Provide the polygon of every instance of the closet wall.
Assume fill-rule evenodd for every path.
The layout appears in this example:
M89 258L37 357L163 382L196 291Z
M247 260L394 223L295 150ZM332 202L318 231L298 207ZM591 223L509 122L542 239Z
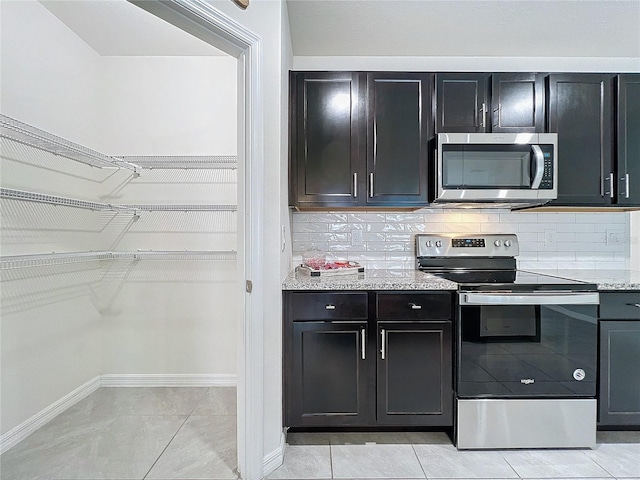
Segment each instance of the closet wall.
M85 209L2 198L2 258L1 431L3 436L78 388L107 373L116 382L127 383L120 374L157 374L162 382L167 375L202 374L209 381L234 382L237 306L235 254L214 252L236 250L236 198L236 168L168 168L141 169L139 177L129 170L91 167L2 138L1 187L110 204L134 204L138 207L127 211ZM236 156L236 60L229 57L101 57L40 4L30 2L2 2L1 113L109 155ZM9 261L14 255L105 250L116 252L145 252L106 259L29 267ZM187 158L155 158L156 165L192 167Z

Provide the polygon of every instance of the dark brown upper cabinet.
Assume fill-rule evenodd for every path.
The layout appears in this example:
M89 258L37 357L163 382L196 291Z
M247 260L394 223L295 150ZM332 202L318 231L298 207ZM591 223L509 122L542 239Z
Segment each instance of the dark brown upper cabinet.
M629 205L636 206L640 205L640 74L623 74L618 76L617 83L617 145L616 154L617 201L618 205Z
M431 76L427 74L397 73L368 73L367 78L367 147L366 164L367 178L366 205L425 205L428 201L428 140L433 133L429 130L431 83Z
M548 131L558 133L558 199L550 203L555 205L570 206L586 205L591 206L609 206L615 201L614 142L613 89L615 74L551 74L548 81Z
M436 133L475 133L479 132L522 133L544 132L544 74L534 73L437 73L436 77L436 106L435 127Z
M435 76L436 88L435 133L471 133L488 131L488 79L488 75L484 73L437 73Z
M291 84L292 102L290 132L292 138L291 153L292 204L303 206L357 206L361 201L361 185L365 172L363 160L365 144L364 114L365 110L361 88L361 74L346 72L329 73L315 72L302 74L291 74Z
M407 73L298 72L291 75L292 92L290 133L292 138L290 168L291 179L290 204L300 208L308 207L425 206L428 202L428 139L433 134L430 130L432 78L431 74Z
M537 73L493 73L491 77L491 131L506 133L529 133L544 132L544 91L545 87L544 82L545 75Z

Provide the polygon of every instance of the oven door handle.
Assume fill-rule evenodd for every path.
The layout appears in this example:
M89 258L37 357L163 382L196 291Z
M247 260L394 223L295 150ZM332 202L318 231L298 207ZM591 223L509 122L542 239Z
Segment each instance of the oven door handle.
M599 292L547 292L525 293L504 293L460 293L460 305L567 305L590 304L599 304Z

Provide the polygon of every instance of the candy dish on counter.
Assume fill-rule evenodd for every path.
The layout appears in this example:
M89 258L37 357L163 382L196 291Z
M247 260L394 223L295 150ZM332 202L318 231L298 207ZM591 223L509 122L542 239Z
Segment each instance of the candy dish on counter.
M364 272L364 267L357 262L351 261L331 261L320 264L315 262L311 265L304 263L297 267L296 271L308 274L313 277L322 277L329 276L350 275Z

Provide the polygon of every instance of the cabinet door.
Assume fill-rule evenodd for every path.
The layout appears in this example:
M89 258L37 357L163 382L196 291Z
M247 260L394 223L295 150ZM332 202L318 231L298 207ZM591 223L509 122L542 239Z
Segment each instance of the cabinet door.
M491 104L492 132L523 133L544 132L544 75L532 73L498 73L492 75L491 87L492 91Z
M371 401L368 397L374 394L367 381L368 373L368 355L375 353L366 351L367 327L366 322L305 322L293 322L293 340L292 357L290 365L292 385L288 385L288 427L315 426L343 426L364 425L372 422Z
M364 180L364 151L363 118L364 106L361 99L359 75L347 72L341 73L300 73L292 75L292 82L295 82L295 100L292 104L292 130L295 130L294 147L291 153L292 177L296 182L293 191L295 205L306 206L352 206L358 204Z
M487 110L488 106L487 95L487 75L483 73L448 73L444 74L436 74L436 110L435 133L452 133L457 132L468 133L488 131L487 124Z
M427 74L393 73L369 73L367 77L367 98L368 104L367 127L367 190L366 195L368 204L426 205L428 201L427 184L428 152L429 126L431 91L431 76Z
M600 321L600 375L599 398L599 424L604 425L640 426L640 376L636 373L640 363L640 321Z
M555 74L549 76L548 127L549 132L558 132L558 199L550 203L557 205L610 205L614 199L613 150L612 74Z
M640 206L640 74L626 74L618 76L618 111L617 124L618 128L617 151L618 204Z
M428 425L449 426L453 423L452 356L451 321L436 322L378 322L377 417L378 424L395 425Z

